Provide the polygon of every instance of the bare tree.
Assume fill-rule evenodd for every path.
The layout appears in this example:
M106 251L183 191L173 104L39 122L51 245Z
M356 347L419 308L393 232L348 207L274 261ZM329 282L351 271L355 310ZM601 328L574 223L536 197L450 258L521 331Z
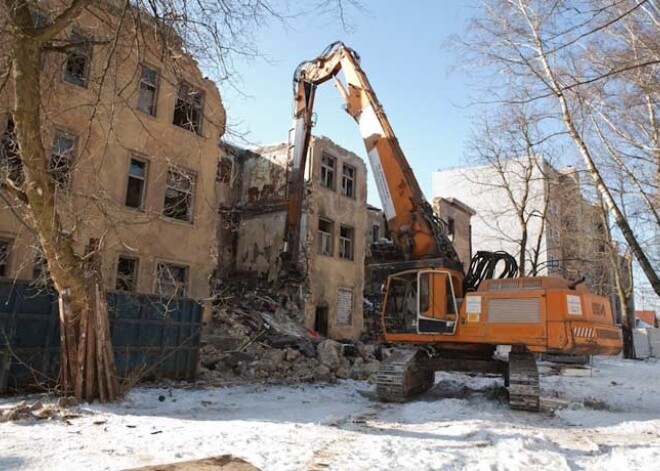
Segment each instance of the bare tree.
M660 13L656 2L644 0L610 0L606 2L586 0L560 0L548 2L537 0L484 0L482 9L470 26L464 45L472 63L481 65L494 86L490 102L531 104L546 110L554 119L545 126L548 134L560 132L573 145L614 221L621 238L629 248L655 292L660 296L660 278L648 242L658 226L658 211L652 197L657 191L659 170L657 117L659 109L658 92ZM626 177L625 194L619 191L618 174ZM514 99L506 92L513 87L518 90Z
M554 152L539 131L539 124L543 119L543 115L525 106L498 107L493 114L477 123L474 136L469 146L468 154L472 163L482 167L474 171L466 170L464 177L482 189L484 198L491 200L490 209L481 211L478 216L495 234L497 239L505 241L507 246L514 247L521 275L535 276L549 263L554 268L554 262L548 263L546 255L554 250L558 241L549 237L548 226L554 223L554 216L550 202L551 195L555 192L553 176L555 172L551 164Z
M107 267L101 267L97 256L108 243L120 244L131 251L130 242L118 236L120 226L129 227L154 221L162 215L145 213L129 217L118 212L112 188L100 184L102 168L92 162L107 162L113 157L106 152L121 134L121 115L136 109L125 105L135 98L128 86L138 80L149 90L151 76L140 67L143 60L159 62L165 69L162 76L178 81L199 73L193 57L219 81L233 73L232 59L237 54L257 55L253 31L269 19L284 19L280 7L265 0L243 0L184 2L164 0L108 0L96 3L89 0L63 0L39 1L3 0L0 9L0 100L3 172L0 186L3 199L27 229L35 235L55 289L60 293L62 330L62 385L80 398L111 400L119 394L114 368L103 287ZM155 176L168 181L170 200L166 216L179 219L189 218L190 188L199 177L192 176L173 159L174 170ZM181 85L177 96L174 118L182 128L201 135L202 93L193 87ZM74 113L88 123L86 134L74 138L63 132L53 133L55 124ZM204 122L217 131L210 142L214 147L224 129L224 110L204 108ZM87 89L82 100L75 94L68 96L58 88L63 69L66 81ZM162 271L167 288L178 293L178 274L165 265ZM100 59L89 82L89 57ZM351 1L338 4L340 19L345 18L344 7L358 3ZM74 162L70 157L75 149L81 157ZM323 1L322 7L329 10L331 2ZM80 185L70 186L72 176ZM200 149L188 149L192 153L202 154ZM200 83L205 80L201 75L194 78Z

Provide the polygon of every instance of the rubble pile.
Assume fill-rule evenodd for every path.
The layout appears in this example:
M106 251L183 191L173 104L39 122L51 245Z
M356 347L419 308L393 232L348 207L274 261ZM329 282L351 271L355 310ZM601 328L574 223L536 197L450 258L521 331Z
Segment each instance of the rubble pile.
M78 406L78 400L74 397L60 397L56 403L52 404L44 404L38 400L30 404L26 401L22 401L10 408L5 410L0 410L0 423L5 422L10 422L27 421L32 419L43 420L49 419L60 420L66 420L75 416L69 409Z
M200 380L219 381L241 378L257 378L271 382L291 381L296 382L330 382L341 379L367 380L374 377L380 367L381 351L378 346L359 342L339 342L324 338L304 326L304 308L295 292L275 294L257 286L252 280L235 280L217 288L214 297L214 307L210 324L206 326L202 341Z

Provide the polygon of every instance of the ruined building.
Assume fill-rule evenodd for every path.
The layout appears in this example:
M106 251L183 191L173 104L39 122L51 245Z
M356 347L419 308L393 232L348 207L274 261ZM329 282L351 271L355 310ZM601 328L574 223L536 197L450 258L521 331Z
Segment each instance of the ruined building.
M455 198L434 198L433 203L433 212L446 223L447 234L455 249L462 263L464 271L467 272L469 268L472 255L472 230L471 219L476 213L473 209Z
M305 322L308 327L335 339L356 339L360 334L363 324L362 298L367 226L366 185L366 166L358 156L338 146L326 137L314 137L311 142L306 175L306 192L302 222L301 253L308 277L308 292L305 298ZM219 271L227 277L242 274L272 282L277 279L281 265L286 213L287 182L286 178L287 144L265 147L250 151L224 144L218 176L218 194L224 198L224 203L220 205L220 260Z
M101 239L105 288L201 299L209 296L209 277L215 267L214 259L217 205L215 178L219 152L218 143L225 127L225 113L218 90L214 83L204 78L192 57L176 48L177 41L171 32L141 12L125 15L122 22L110 2L93 2L62 35L61 39L72 44L65 52L46 52L43 58L42 96L43 144L50 154L50 169L58 191L57 196L65 227L70 230L78 252L82 253L90 238ZM6 201L0 211L0 276L29 280L45 273L39 245L18 208L10 208ZM2 167L5 172L21 172L14 164L17 151L11 111L13 90L8 86L0 96L0 135L2 139ZM156 37L173 40L162 50ZM104 40L117 32L116 42Z

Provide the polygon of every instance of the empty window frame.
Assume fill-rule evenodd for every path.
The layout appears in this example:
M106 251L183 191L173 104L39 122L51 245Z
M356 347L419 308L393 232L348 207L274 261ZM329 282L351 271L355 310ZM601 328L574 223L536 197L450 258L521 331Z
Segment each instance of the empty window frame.
M188 222L192 222L193 218L193 200L195 184L195 176L188 172L177 169L171 169L168 171L163 210L163 214L168 217Z
M129 162L129 166L127 184L125 203L125 206L141 210L144 209L144 201L146 189L147 173L147 162L137 158L132 157Z
M380 238L380 226L378 225L373 225L372 228L372 242L374 243L379 242Z
M15 125L11 115L7 113L4 123L0 122L2 134L0 136L0 174L3 178L7 177L20 186L23 181L23 176L22 163L20 159L19 150L15 129Z
M354 167L343 164L342 169L342 184L341 191L342 195L349 197L355 197L355 180L356 170Z
M73 32L70 39L71 47L67 50L67 54L63 77L65 81L82 87L86 87L88 82L88 78L91 60L91 47L83 36L78 33Z
M322 255L331 256L333 255L333 230L334 224L331 220L320 218L319 217L318 237L318 253Z
M159 262L157 266L156 289L156 293L162 296L179 297L185 296L186 288L186 284L188 273L188 266L171 264L169 263Z
M0 239L0 277L9 277L9 261L11 250L11 241L4 239Z
M339 257L344 259L351 260L353 259L354 241L354 230L352 227L341 225L340 227L339 242Z
M32 280L40 284L46 285L49 280L49 274L46 260L41 249L37 247L33 247L34 259L32 275Z
M338 325L352 325L353 319L352 315L353 313L353 290L339 288L337 294L337 298L336 319Z
M321 159L321 186L334 190L335 188L335 179L336 159L333 157L323 152Z
M447 228L448 236L452 237L452 241L455 234L455 219L452 217L448 217L447 220Z
M138 99L137 108L141 111L152 116L156 116L156 107L159 82L159 76L158 71L145 65L141 65L141 73L138 94Z
M75 138L69 134L57 132L54 137L51 152L51 157L49 165L49 174L58 187L63 187L70 184L72 167L75 148Z
M176 100L173 120L173 124L201 135L202 118L203 112L204 96L203 92L185 83L180 85Z
M117 267L115 289L118 290L135 292L137 288L138 259L132 257L118 256Z

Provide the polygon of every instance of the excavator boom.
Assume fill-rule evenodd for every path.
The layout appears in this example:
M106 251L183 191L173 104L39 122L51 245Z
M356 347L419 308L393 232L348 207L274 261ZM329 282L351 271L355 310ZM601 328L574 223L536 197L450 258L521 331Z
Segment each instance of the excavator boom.
M447 264L460 270L460 262L454 249L444 232L441 221L434 216L404 155L382 107L365 74L360 66L358 54L340 42L334 42L316 59L300 63L294 75L294 114L292 130L289 140L289 161L291 165L288 184L289 192L286 238L287 259L293 267L298 263L300 239L300 226L304 185L304 175L311 134L313 109L316 87L325 82L334 79L345 103L345 110L357 121L364 141L384 212L395 243L400 247L406 260L417 260L427 258L443 258ZM345 85L337 77L342 70L344 75Z

